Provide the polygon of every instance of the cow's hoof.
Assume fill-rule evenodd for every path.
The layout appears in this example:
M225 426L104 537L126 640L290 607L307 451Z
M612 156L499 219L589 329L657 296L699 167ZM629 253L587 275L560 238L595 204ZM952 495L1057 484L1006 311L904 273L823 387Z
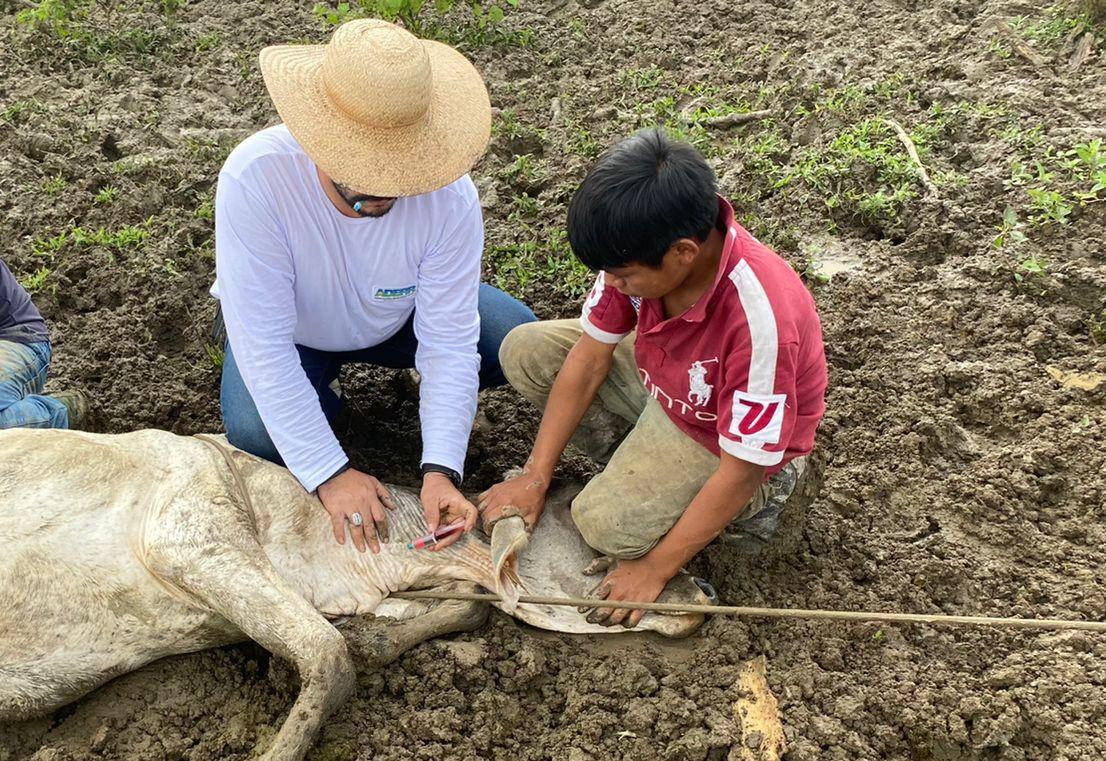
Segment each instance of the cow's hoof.
M694 577L685 572L681 572L668 583L656 602L693 605L718 605L718 597L712 585L702 579ZM681 638L689 636L697 630L705 620L705 613L670 613L658 612L651 615L647 628L671 638Z

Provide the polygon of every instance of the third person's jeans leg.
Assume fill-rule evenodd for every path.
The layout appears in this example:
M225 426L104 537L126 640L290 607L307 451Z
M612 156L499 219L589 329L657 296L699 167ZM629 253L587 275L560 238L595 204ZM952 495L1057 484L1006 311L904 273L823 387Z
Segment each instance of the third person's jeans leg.
M0 429L13 428L68 428L68 411L63 403L49 396L42 395L47 376L51 353L50 345L45 342L29 344L0 340Z

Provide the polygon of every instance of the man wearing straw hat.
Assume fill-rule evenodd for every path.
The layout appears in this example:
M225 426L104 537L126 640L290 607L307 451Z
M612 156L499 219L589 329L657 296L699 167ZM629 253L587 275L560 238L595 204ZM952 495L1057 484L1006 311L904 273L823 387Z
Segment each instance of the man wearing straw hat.
M352 468L330 425L342 405L333 385L343 363L362 362L397 368L415 366L421 375L422 495L429 530L463 519L471 529L477 511L458 491L479 388L506 383L496 358L502 338L516 325L536 319L529 308L479 280L484 227L477 192L467 173L484 152L490 135L490 100L479 73L461 54L446 45L416 38L399 27L377 20L359 20L340 25L327 45L281 45L264 48L259 57L265 84L283 123L250 136L230 154L220 173L216 196L216 282L211 292L219 299L227 336L221 392L222 417L232 445L287 466L307 491L316 491L331 519L337 541L344 544L348 532L357 549L378 551L377 536L386 537L387 492L376 478ZM443 548L461 535L455 534L437 545Z

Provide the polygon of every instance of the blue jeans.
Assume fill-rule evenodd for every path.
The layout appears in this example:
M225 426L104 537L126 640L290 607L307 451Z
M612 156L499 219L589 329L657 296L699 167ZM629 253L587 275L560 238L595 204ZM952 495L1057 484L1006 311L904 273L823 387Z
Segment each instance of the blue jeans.
M17 428L68 428L68 411L64 404L49 396L42 395L52 354L50 344L46 342L27 344L0 340L0 429Z
M398 332L380 344L360 350L330 352L297 345L302 367L318 395L322 410L332 424L341 408L341 401L330 387L343 365L350 362L360 362L396 369L413 368L418 343L414 333L412 316ZM240 449L278 464L283 462L264 425L237 367L229 341L222 367L221 408L224 425L229 442ZM505 385L507 381L499 364L499 347L506 335L517 325L537 320L532 311L518 300L487 284L481 284L479 294L480 333L477 346L481 362L479 376L481 389Z

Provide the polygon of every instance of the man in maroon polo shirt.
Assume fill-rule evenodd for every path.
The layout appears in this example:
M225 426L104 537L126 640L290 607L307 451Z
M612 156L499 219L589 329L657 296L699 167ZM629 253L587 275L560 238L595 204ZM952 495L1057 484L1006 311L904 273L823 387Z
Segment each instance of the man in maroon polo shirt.
M716 194L715 176L695 148L669 139L661 130L646 130L620 142L596 161L569 206L568 233L575 256L599 274L579 320L557 320L518 326L499 349L504 374L521 394L546 410L523 474L492 487L479 500L486 523L515 510L531 525L539 520L555 466L570 440L606 466L574 499L571 516L588 545L616 560L596 593L611 600L652 601L693 556L718 536L745 552L755 552L774 536L782 509L804 472L824 406L826 368L820 323L812 297L790 266L736 223L731 205ZM642 611L594 609L589 621L634 626Z

